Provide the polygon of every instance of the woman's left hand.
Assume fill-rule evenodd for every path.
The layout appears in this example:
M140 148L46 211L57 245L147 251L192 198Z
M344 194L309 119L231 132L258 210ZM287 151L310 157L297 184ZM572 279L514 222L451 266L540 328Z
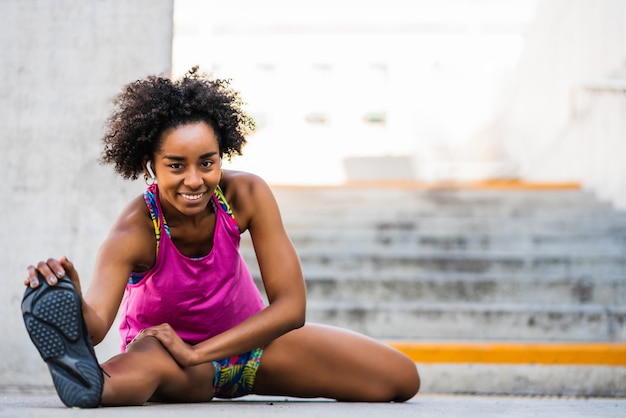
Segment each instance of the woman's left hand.
M165 348L172 356L181 367L186 367L194 365L194 355L195 353L193 347L183 341L169 324L165 323L160 325L144 329L136 336L134 341L137 340L148 337L154 337L158 339Z

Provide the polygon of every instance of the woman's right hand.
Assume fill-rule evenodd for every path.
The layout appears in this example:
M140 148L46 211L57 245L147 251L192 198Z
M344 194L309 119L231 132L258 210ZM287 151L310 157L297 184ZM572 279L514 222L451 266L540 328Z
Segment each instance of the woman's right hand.
M73 283L79 295L82 295L80 286L80 282L78 274L74 267L73 263L68 260L67 257L63 256L59 260L50 258L45 262L41 261L35 266L31 265L27 267L28 275L24 281L24 285L34 288L38 287L40 283L40 278L37 273L41 274L49 285L53 286L57 284L59 279L65 276L69 277Z

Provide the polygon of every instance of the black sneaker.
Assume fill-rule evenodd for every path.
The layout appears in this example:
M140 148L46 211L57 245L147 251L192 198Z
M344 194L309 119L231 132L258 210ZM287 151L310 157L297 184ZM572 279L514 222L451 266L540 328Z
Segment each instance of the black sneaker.
M104 379L83 319L81 301L71 280L65 276L54 286L49 286L43 277L39 274L40 286L34 289L27 287L23 296L21 308L25 325L31 339L49 368L58 395L64 404L69 407L92 408L100 404Z

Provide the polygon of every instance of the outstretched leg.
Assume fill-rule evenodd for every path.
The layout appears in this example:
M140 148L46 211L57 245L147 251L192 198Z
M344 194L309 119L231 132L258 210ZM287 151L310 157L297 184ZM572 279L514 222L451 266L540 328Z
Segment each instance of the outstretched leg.
M130 346L128 352L116 356L100 366L95 355L82 315L81 300L70 280L64 276L56 286L50 286L41 278L41 285L36 288L26 288L21 307L26 328L33 342L48 365L59 397L67 406L84 408L102 405L135 405L142 404L149 400L179 402L209 401L213 396L213 379L216 368L210 363L182 369L156 338L149 337L138 340Z
M103 369L108 375L104 380L104 387L102 395L102 405L139 405L148 401L169 402L202 402L211 400L213 396L213 378L216 370L211 363L207 363L191 367L181 368L156 338L149 337L138 340L131 345L127 352L116 356L101 365Z
M290 332L272 342L265 347L260 367L257 374L253 390L255 394L303 397L323 397L346 401L361 401L374 402L403 401L410 399L418 392L420 384L419 376L414 362L405 355L394 349L362 335L345 330L321 325L307 324L303 327Z

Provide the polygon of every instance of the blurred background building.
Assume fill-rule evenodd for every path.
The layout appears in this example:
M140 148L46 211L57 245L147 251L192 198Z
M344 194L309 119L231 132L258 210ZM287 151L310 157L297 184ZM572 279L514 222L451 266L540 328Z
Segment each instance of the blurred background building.
M263 2L241 0L229 2L176 0L172 70L179 75L195 64L220 77L231 78L235 87L241 90L258 125L258 132L251 139L244 158L234 161L232 167L255 171L274 183L334 184L352 180L405 179L428 182L503 179L548 182L577 182L622 206L626 205L626 177L620 155L625 155L624 104L626 76L626 5L623 1L499 0L388 1L383 5L373 1L320 1L306 4L278 0Z

